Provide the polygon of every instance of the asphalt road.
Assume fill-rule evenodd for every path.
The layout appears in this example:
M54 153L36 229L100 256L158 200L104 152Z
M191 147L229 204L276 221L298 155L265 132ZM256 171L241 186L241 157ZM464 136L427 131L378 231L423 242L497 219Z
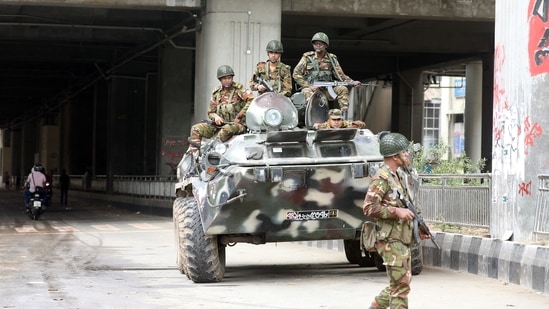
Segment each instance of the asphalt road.
M227 249L227 267L224 281L213 284L194 284L175 268L175 251L171 218L144 215L112 208L107 204L92 204L83 200L71 200L72 210L62 209L55 205L38 221L32 221L22 213L21 193L0 191L0 308L7 308L220 308L366 308L375 295L387 284L385 274L372 268L361 268L347 263L344 253L286 243L259 245L238 244ZM434 309L445 308L549 308L549 295L540 294L518 286L472 275L438 268L425 268L420 275L414 276L410 298L410 308Z

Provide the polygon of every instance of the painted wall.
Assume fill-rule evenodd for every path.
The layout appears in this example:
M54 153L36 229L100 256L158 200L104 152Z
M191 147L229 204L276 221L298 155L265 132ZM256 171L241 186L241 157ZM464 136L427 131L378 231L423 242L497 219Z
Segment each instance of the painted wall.
M549 166L546 151L549 147L549 141L544 136L543 128L547 126L547 106L548 89L547 72L549 72L549 59L546 55L549 39L546 29L549 25L548 14L549 0L510 1L496 1L493 119L493 183L491 232L493 237L499 238L512 231L514 241L532 240L537 196L537 175L546 171Z

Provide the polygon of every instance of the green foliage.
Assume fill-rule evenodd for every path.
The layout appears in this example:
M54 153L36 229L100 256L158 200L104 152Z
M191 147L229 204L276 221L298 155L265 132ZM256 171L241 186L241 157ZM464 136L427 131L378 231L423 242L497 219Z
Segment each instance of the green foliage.
M483 158L474 163L464 152L463 156L457 157L452 157L449 153L450 147L443 141L441 141L437 144L427 148L421 147L413 152L413 166L419 173L432 174L468 174L481 173L485 167L486 159ZM446 180L446 184L451 185L458 185L466 183L470 185L479 185L481 181L477 179L457 178L454 178ZM436 184L441 184L441 180L433 179L429 183ZM448 154L449 160L442 159Z

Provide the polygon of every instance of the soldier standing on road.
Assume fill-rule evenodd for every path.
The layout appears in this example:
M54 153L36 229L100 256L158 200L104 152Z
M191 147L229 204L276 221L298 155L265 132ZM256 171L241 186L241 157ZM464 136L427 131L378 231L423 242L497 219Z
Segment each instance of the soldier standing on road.
M293 73L293 77L295 81L301 88L308 100L319 87L313 86L314 81L326 81L330 82L335 80L352 83L356 88L362 84L358 81L354 81L344 73L339 63L336 55L326 52L329 45L329 39L327 35L321 31L313 35L311 41L314 51L310 51L303 54L302 57L294 69ZM337 86L333 88L337 96L336 98L343 113L346 114L349 106L349 89L345 86ZM323 89L325 97L331 98L327 91Z
M261 94L267 91L266 87L256 80L256 77L263 79L273 87L275 92L277 92L290 98L292 90L292 86L291 67L281 62L280 59L283 52L283 46L281 42L276 40L273 40L267 43L266 49L268 58L265 62L259 62L256 66L255 70L249 84L250 89Z
M365 128L365 122L356 120L358 121L342 120L342 114L341 110L337 109L330 109L328 115L328 120L323 123L315 123L312 128L316 130L319 129L342 128L356 128L360 129Z
M240 83L233 81L234 73L233 69L228 65L221 65L217 70L217 77L221 84L221 86L215 89L212 94L207 114L212 123L203 122L192 125L190 136L190 140L195 144L200 145L202 137L211 138L217 133L217 138L222 141L226 141L235 135L244 133L246 129L245 124L245 116L248 108L254 98L253 94Z
M365 197L363 208L365 215L376 220L376 248L384 263L389 281L389 285L379 293L371 304L370 309L379 309L384 308L399 309L408 308L408 295L410 291L410 283L412 278L411 267L411 252L410 248L415 242L413 235L413 213L402 204L401 198L409 199L404 180L399 177L398 170L406 167L411 164L408 152L409 142L401 133L381 133L380 138L380 152L384 157L384 162L373 178ZM419 231L421 239L427 239L430 237Z

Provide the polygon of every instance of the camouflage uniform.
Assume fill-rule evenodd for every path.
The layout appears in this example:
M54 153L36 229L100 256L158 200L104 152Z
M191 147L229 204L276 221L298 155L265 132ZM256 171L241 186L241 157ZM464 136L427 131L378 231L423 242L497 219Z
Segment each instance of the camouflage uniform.
M400 201L399 196L404 195L407 199L406 187L402 183L397 173L393 173L387 165L382 165L373 178L365 198L363 207L365 215L376 219L377 228L376 237L377 241L376 247L386 266L390 284L374 298L379 308L386 308L397 309L408 308L408 295L410 291L410 283L412 278L411 269L411 258L410 247L413 241L413 221L403 221L390 212L388 207L405 207Z
M308 88L314 81L339 81L352 82L352 80L349 76L345 75L337 59L337 56L331 53L326 53L322 59L319 59L314 51L310 51L303 54L302 57L294 69L293 73L293 77L296 83L300 86L307 99L313 94L312 90ZM338 102L341 109L347 109L349 104L349 89L345 86L337 86L332 88L337 95ZM328 99L331 97L326 90L322 90Z
M256 66L256 68L254 72L254 76L256 76L267 81L274 89L277 92L285 96L290 97L292 93L291 67L279 61L274 71L270 71L268 66L270 63L268 59L266 62L259 62ZM259 86L259 83L254 80L253 76L249 83L250 89L254 91L258 91L257 87Z
M208 110L208 117L212 122L211 124L203 122L193 125L191 129L191 139L196 142L200 141L202 137L209 138L213 137L216 132L218 138L222 141L226 141L235 135L244 133L246 129L245 124L245 118L246 112L254 97L252 93L246 89L241 83L234 82L229 88L218 87L213 91ZM216 116L223 118L226 123L235 119L240 119L241 123L224 124L220 129L214 123Z
M360 129L365 128L365 123L361 121L355 121L345 120L347 121L342 121L341 126L338 128L358 128ZM328 121L323 123L313 126L314 129L328 129L333 128Z

